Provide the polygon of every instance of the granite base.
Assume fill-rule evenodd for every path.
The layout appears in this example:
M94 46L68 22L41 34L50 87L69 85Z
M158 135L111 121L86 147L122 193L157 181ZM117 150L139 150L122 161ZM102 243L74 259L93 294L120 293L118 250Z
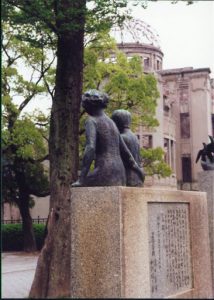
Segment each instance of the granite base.
M72 188L71 209L71 298L212 298L210 257L206 194L202 192L191 192L140 188L118 187L86 187L82 188Z

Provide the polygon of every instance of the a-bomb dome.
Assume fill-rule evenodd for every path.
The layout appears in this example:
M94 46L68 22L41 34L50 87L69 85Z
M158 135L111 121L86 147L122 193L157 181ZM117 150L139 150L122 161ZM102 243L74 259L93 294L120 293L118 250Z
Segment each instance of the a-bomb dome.
M131 43L136 43L143 44L152 45L160 49L160 41L158 33L148 24L141 20L132 18L122 22L124 23L120 26L114 26L111 30L111 36L115 38L115 39L118 44Z

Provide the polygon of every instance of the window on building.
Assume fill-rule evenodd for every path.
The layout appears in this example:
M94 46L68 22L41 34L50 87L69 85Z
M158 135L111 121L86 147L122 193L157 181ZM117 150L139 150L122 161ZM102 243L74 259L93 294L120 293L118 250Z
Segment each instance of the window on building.
M144 58L144 67L147 68L150 66L150 59L148 58Z
M181 138L190 138L190 120L189 113L180 113L180 128Z
M160 70L160 62L161 61L157 60L157 70Z
M163 98L163 106L164 114L165 116L169 116L170 108L169 102L167 98L168 97L164 95Z
M174 153L175 149L175 143L172 139L171 142L171 167L174 172L175 168L175 151Z
M142 144L145 149L152 148L152 135L143 135L142 140Z
M192 174L191 161L191 157L189 156L185 156L187 157L182 157L182 176L183 182L192 182Z
M169 139L165 138L164 139L164 159L167 164L169 164Z
M214 114L212 114L212 136L214 136Z

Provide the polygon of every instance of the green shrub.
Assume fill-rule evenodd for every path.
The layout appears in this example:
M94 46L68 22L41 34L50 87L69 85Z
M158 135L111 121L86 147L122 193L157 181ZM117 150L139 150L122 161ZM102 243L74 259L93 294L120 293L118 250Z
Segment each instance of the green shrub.
M3 224L2 227L2 251L22 251L23 249L23 239L22 224ZM37 250L41 250L42 247L44 243L45 224L33 224L33 227L35 235L36 240Z

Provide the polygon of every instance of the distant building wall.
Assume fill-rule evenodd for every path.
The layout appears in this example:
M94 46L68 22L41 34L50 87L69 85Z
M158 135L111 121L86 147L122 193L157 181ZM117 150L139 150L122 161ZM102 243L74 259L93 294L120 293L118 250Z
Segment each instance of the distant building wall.
M43 218L48 218L50 197L48 196L46 197L39 197L41 198L35 197L34 196L35 204L31 209L30 207L30 212L32 219ZM3 208L2 214L3 220L22 220L19 209L16 205L7 203L4 203Z
M200 161L197 165L195 161L198 152L202 147L203 142L209 142L208 135L214 135L214 80L209 78L210 70L209 68L194 69L190 67L162 70L163 53L160 49L152 45L146 45L138 43L125 43L118 44L118 48L124 52L128 58L138 54L142 59L142 64L145 73L153 73L157 79L160 96L157 102L156 117L159 121L159 125L156 129L149 130L140 126L136 131L141 147L147 147L149 146L154 148L159 146L163 148L165 152L165 160L170 166L174 172L173 177L178 179L178 187L184 189L197 189L197 174L201 169ZM148 180L149 183L158 181L156 180Z
M210 76L209 78L210 69L208 68L200 69L185 68L181 69L177 69L161 71L165 87L168 91L168 95L173 95L174 99L174 110L176 126L176 173L179 184L180 187L186 189L197 189L197 173L201 170L200 161L197 165L195 162L198 152L202 147L202 142L208 143L209 141L208 135L212 135L212 110L211 91Z

